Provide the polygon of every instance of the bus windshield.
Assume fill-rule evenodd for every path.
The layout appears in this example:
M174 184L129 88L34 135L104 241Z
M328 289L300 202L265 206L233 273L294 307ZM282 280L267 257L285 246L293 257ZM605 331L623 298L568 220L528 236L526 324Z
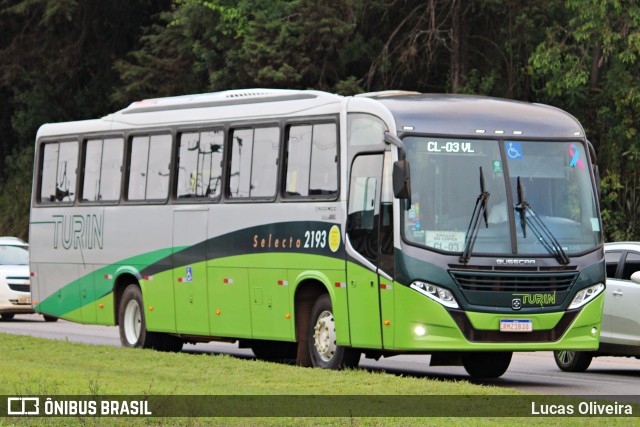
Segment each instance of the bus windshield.
M555 257L566 264L568 254L576 254L596 248L602 240L592 181L583 143L567 141L487 140L411 136L403 138L411 168L412 191L410 208L404 211L404 237L409 243L441 251L493 255L542 255Z

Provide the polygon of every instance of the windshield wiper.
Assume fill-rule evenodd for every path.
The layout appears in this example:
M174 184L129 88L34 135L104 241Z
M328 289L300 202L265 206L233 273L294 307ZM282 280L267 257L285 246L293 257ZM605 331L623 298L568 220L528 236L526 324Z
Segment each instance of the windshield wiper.
M471 252L475 243L479 229L480 218L483 217L486 229L488 226L488 220L487 203L491 193L486 192L482 166L480 169L480 188L481 192L477 198L473 212L465 237L465 246L462 254L459 260L461 263L465 264L469 261Z
M517 191L518 203L515 208L520 213L520 220L524 238L526 238L526 227L527 223L539 241L549 253L555 256L559 263L564 265L569 264L570 260L553 234L535 212L528 202L524 199L523 190L520 177L517 177Z

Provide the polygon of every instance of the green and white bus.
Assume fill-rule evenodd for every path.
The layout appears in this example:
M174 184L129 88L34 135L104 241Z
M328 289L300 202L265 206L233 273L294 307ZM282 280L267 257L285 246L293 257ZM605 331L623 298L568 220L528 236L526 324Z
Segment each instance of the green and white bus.
M227 341L252 349L259 358L295 358L298 365L339 368L357 365L361 355L374 358L410 353L431 355L431 364L463 364L470 376L498 377L507 370L513 351L558 350L595 350L598 346L605 275L594 153L581 125L570 115L554 107L485 97L389 91L345 97L318 91L254 89L144 100L100 119L43 125L37 134L30 230L32 298L36 312L87 324L118 325L123 346L178 351L185 342Z

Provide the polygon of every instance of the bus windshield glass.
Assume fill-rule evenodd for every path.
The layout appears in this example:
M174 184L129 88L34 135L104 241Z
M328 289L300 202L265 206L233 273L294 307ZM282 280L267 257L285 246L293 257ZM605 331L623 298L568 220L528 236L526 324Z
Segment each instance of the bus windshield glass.
M541 255L554 257L565 264L567 255L580 253L596 248L602 239L592 181L583 143L566 141L486 140L408 136L403 139L411 169L411 205L404 213L404 237L409 243L441 251L459 253L478 255Z

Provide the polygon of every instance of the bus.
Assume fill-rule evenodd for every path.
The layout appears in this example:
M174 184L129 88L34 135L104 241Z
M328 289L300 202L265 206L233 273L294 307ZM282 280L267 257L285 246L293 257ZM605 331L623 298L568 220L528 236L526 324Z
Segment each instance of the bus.
M377 358L403 354L429 354L431 365L463 365L471 377L499 377L507 370L514 351L593 350L598 347L605 275L595 153L580 123L568 113L549 106L480 96L389 91L346 96L311 90L250 89L143 100L100 119L43 125L37 133L30 226L32 302L37 313L81 323L118 326L122 345L178 352L185 343L218 341L236 343L264 359L294 359L298 365L336 369L357 366L361 357Z

